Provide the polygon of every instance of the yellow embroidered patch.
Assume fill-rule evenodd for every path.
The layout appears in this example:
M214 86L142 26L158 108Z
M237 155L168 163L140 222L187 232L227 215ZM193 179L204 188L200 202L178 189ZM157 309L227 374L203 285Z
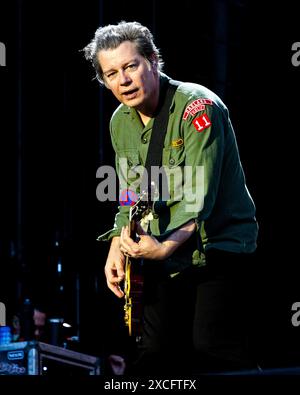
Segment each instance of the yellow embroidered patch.
M181 137L180 139L174 140L171 142L172 147L175 148L179 147L183 145L183 140Z

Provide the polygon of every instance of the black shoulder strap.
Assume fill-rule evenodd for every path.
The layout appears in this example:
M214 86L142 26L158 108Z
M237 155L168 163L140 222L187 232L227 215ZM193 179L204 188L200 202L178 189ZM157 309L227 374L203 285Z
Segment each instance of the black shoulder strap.
M151 190L151 184L153 180L153 176L151 171L151 167L156 166L160 167L162 162L162 154L164 142L165 137L167 129L169 116L169 111L172 101L175 92L180 82L170 79L160 94L159 104L158 108L159 108L157 116L155 118L154 122L145 165L146 174L148 175L148 194Z

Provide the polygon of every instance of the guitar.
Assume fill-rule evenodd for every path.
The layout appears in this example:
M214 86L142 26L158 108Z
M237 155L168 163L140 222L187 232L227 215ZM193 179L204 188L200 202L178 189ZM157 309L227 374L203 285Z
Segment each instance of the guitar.
M142 262L140 259L135 259L125 256L125 264L124 295L125 300L124 307L124 318L125 324L128 328L129 337L133 335L139 338L141 334L142 322L142 303L143 285ZM143 192L133 206L131 206L129 214L129 230L130 236L133 240L138 241L138 237L136 233L136 227L138 220L144 232L148 232L149 221L153 219L152 211L149 203L147 200L143 200L145 196Z

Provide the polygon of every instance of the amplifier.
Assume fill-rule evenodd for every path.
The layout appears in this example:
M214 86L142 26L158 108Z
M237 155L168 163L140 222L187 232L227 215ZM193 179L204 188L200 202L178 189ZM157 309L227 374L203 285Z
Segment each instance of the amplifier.
M97 357L66 349L45 343L36 341L25 341L6 344L0 346L0 375L32 375L55 376L61 375L64 376L77 376L100 375L100 359Z

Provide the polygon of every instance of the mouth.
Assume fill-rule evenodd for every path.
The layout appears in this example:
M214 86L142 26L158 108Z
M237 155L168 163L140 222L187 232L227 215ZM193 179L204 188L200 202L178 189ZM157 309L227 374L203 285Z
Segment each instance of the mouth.
M122 93L122 96L126 98L127 99L132 99L136 97L138 90L138 88L137 88L130 90Z

